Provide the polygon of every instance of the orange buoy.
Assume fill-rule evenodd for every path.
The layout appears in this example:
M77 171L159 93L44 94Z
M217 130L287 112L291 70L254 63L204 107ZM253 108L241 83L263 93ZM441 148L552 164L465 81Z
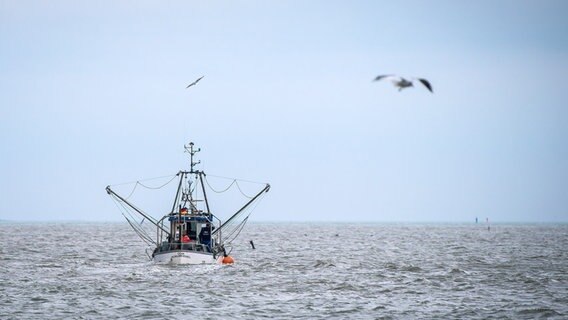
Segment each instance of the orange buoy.
M230 256L225 256L222 261L223 264L232 264L234 263L234 259Z

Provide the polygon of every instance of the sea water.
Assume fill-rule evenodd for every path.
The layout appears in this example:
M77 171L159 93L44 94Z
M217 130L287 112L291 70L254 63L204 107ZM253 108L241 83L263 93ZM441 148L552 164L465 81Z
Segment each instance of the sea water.
M568 225L493 225L490 230L481 224L249 223L235 243L231 254L237 262L229 266L209 265L190 266L154 265L145 254L145 246L126 223L1 223L0 228L0 319L346 319L568 319ZM254 241L255 249L249 244Z

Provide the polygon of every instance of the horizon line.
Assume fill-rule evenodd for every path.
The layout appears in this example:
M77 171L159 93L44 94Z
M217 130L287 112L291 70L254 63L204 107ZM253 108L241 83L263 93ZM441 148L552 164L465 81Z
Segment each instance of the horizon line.
M478 225L482 226L496 224L568 224L568 220L548 220L540 221L518 220L497 220L489 222L482 221L478 222L466 220L453 221L447 220L362 220L358 221L350 220L309 220L250 220L249 223L315 223L330 224L337 223L346 224L344 223L361 224L367 223L374 224L380 223L391 224L430 224L434 223L445 224L465 224ZM55 218L53 219L0 219L0 223L123 223L127 223L127 221L118 219L116 220L101 220L79 219L59 219Z

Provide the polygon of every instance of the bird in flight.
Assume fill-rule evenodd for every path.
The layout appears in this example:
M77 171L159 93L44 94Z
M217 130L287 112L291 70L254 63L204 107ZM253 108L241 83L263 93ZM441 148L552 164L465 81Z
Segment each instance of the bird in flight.
M186 89L192 86L197 84L204 76L202 76L196 80L188 85L186 88Z
M401 90L409 87L413 87L413 84L412 80L408 80L402 77L395 75L378 75L374 80L374 81L378 81L383 79L390 78L396 88L397 86L400 92ZM433 90L431 85L428 80L421 78L413 78L411 79L417 80L425 86L429 91L433 93Z

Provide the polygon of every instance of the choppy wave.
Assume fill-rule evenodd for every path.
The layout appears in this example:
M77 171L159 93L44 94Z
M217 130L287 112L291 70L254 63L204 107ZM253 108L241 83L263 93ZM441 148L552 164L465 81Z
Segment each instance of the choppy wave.
M142 244L126 224L25 224L5 223L0 225L0 276L0 319L102 319L117 318L140 319L258 319L564 319L568 317L568 225L501 225L488 230L475 225L363 224L249 224L243 232L232 254L237 263L230 266L158 266L148 261ZM256 251L249 246L249 240L254 240Z

